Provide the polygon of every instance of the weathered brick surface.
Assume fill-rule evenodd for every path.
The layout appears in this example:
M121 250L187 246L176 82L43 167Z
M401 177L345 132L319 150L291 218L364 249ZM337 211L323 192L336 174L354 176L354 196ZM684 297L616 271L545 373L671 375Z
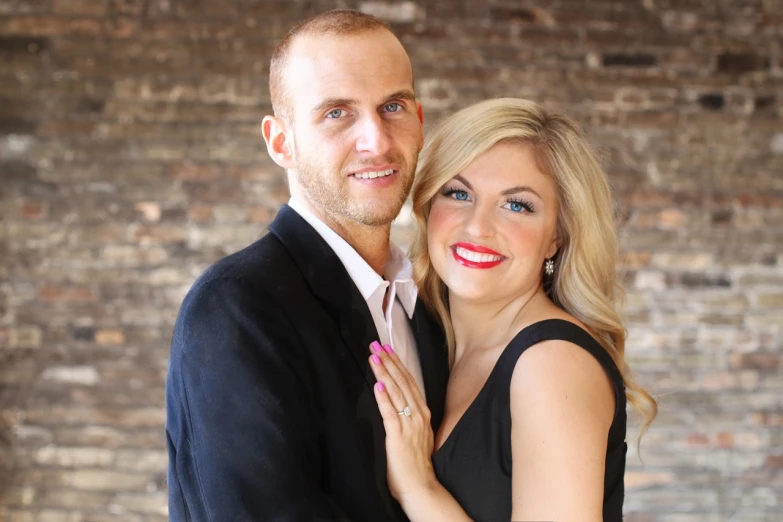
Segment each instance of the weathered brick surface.
M337 2L161 0L0 0L0 469L0 519L11 521L161 521L166 519L163 389L170 336L178 305L192 281L211 262L257 238L288 194L282 174L266 156L260 133L260 117L269 112L268 57L275 43L299 17L337 6ZM641 461L630 443L627 482L627 521L776 521L783 506L783 114L783 4L777 0L561 0L554 2L421 0L339 2L389 19L412 55L428 124L474 101L502 95L530 97L573 114L600 148L616 190L625 266L621 279L627 292L628 354L641 379L660 398L661 414L642 443ZM410 218L404 214L392 235L403 244L410 238Z

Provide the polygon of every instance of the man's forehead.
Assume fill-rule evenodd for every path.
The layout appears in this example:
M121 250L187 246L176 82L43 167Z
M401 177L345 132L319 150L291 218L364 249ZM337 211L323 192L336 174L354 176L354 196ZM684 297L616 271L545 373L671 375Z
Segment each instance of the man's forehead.
M308 99L328 97L351 98L380 98L405 89L412 90L412 72L410 62L403 48L390 33L384 35L380 30L346 37L330 35L304 35L291 49L285 73L289 91L295 98L303 97Z

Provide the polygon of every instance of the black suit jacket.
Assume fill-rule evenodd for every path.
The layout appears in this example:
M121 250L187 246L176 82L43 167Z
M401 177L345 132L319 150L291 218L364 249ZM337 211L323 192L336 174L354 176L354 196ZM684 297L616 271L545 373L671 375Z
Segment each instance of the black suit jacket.
M195 283L183 303L175 326L166 386L169 504L171 521L230 522L345 520L381 522L406 519L388 490L386 479L385 431L372 391L375 380L368 363L368 345L378 337L368 306L337 256L319 234L290 207L283 206L264 238L211 266ZM411 325L418 345L427 398L435 431L442 420L448 369L444 335L418 302Z

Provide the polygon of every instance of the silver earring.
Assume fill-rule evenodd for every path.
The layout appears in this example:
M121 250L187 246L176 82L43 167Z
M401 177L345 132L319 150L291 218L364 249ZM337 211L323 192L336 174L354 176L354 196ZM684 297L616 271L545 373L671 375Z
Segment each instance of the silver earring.
M552 259L547 259L545 263L545 272L547 276L552 276L554 272L554 263Z

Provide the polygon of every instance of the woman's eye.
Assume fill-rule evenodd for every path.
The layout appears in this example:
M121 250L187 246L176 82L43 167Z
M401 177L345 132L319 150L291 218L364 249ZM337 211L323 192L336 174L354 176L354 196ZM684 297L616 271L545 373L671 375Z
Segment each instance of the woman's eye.
M503 207L508 209L512 212L519 213L526 211L531 213L533 210L531 206L523 202L517 201L508 201Z
M468 196L467 192L458 190L453 192L452 197L457 200L464 201L468 200Z

